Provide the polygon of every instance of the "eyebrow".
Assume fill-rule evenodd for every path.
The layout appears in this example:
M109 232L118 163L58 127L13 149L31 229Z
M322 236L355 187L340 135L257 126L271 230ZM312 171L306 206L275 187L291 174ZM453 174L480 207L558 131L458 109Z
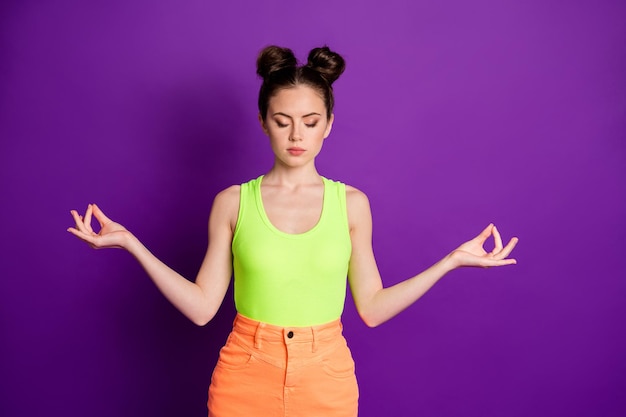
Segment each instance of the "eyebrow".
M275 112L277 113L273 113L272 116L276 116L279 115L292 119L292 116L286 114L281 112ZM304 118L312 116L321 116L321 114L314 112L301 116Z

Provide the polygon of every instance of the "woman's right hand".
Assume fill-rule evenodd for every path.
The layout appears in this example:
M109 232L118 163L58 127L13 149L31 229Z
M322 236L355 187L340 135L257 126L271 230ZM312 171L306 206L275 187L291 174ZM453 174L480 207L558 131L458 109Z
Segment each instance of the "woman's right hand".
M89 204L84 217L80 215L76 210L71 210L71 214L75 220L76 226L68 228L67 231L73 234L90 245L94 249L105 248L125 248L131 236L130 232L122 225L111 220L94 204ZM100 227L100 231L96 234L91 227L92 215L98 220Z

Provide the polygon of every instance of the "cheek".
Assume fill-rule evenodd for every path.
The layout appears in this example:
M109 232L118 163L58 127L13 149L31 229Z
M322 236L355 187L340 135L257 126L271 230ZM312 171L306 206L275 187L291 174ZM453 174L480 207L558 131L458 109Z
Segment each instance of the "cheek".
M268 129L267 133L271 140L272 139L278 139L276 140L283 138L285 135L285 130L283 130L273 127Z
M320 129L316 129L314 133L313 131L313 136L314 136L316 140L322 140L327 136L326 133L326 129L324 128L318 128Z

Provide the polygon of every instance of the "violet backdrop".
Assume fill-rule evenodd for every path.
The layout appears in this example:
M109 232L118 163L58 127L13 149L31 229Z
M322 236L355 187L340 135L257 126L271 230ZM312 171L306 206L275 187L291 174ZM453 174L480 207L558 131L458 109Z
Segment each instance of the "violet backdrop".
M2 239L0 243L0 416L203 416L211 372L234 316L231 293L212 323L197 328L167 303L131 257L120 250L93 251L64 231L72 222L68 211L96 201L110 216L127 226L167 263L193 280L206 248L206 223L213 197L220 190L268 171L273 157L257 122L255 56L268 43L289 46L304 60L309 49L326 43L346 57L347 71L336 83L336 123L317 164L321 174L356 186L369 194L374 217L374 246L384 281L388 286L422 270L493 221L507 238L518 235L517 266L499 269L454 271L417 303L395 319L373 330L361 323L349 298L344 313L345 333L355 357L360 385L360 416L626 416L626 291L624 257L626 198L626 3L621 1L463 0L359 2L125 1L94 2L62 1L4 1L0 7L0 168Z

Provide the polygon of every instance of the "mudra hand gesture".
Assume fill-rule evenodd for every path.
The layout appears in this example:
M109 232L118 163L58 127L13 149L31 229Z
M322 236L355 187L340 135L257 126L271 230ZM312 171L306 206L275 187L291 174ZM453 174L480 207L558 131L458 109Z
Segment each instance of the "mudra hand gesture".
M75 221L77 227L71 227L66 230L87 243L93 248L124 248L130 234L124 226L111 220L94 204L89 204L83 218L76 210L71 210L71 214ZM91 226L92 214L100 224L100 230L98 233L94 232Z
M518 242L518 238L514 237L503 247L502 239L498 230L495 225L489 224L480 234L473 239L461 245L449 255L455 266L456 267L482 267L486 268L496 266L500 266L516 264L516 260L511 258L507 258ZM495 247L491 252L487 252L484 248L485 241L493 235Z

